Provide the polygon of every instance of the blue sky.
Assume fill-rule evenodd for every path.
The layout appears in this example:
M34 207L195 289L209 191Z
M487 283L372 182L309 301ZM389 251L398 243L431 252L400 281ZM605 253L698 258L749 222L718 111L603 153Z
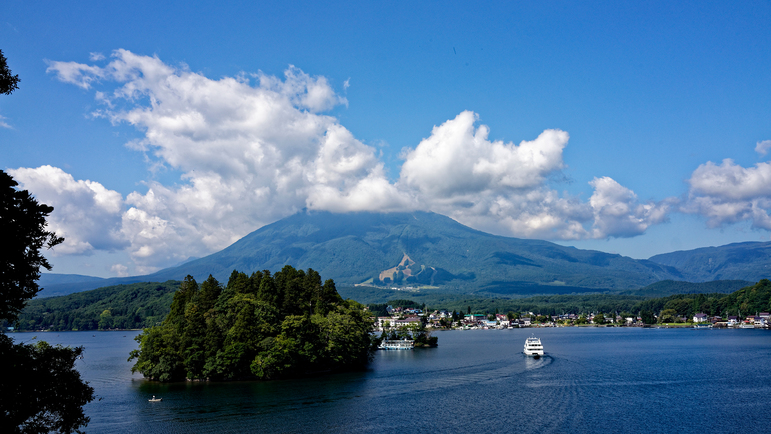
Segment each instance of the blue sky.
M642 258L674 250L770 238L771 172L767 152L771 144L771 56L771 5L767 2L647 2L638 6L611 2L419 2L324 3L295 1L261 5L224 5L219 2L36 3L10 0L0 3L0 47L22 82L13 96L0 96L0 165L41 200L56 207L50 223L68 242L49 255L55 272L108 276L144 273L221 249L252 230L304 208L335 211L431 209L474 227L499 234L542 239Z

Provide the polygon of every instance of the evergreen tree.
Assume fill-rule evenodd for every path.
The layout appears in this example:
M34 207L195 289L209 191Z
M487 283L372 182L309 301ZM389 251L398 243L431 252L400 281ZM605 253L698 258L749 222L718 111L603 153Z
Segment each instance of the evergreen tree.
M16 344L2 331L0 335L0 401L0 426L3 432L44 432L55 431L71 433L88 424L89 418L84 415L82 407L94 399L93 389L80 379L80 375L74 368L75 362L83 353L83 347L73 348L51 345L40 341L36 345ZM5 171L0 171L0 257L0 321L16 321L25 302L35 296L39 290L37 282L40 276L39 267L52 268L40 251L43 246L50 248L62 242L62 238L46 230L46 217L53 211L52 207L37 202L27 191L14 189L18 185ZM0 86L8 86L5 80L10 73L0 51ZM11 76L11 89L0 89L5 93L11 93L19 79Z
M247 281L242 273L232 273L224 290L211 276L199 288L189 275L174 296L168 317L161 326L145 329L137 338L141 348L131 353L130 360L137 359L132 370L154 380L171 381L183 379L243 379L247 378L270 379L361 367L368 362L373 350L370 334L373 322L362 305L352 301L343 301L337 292L333 280L328 280L321 286L321 276L310 268L306 273L287 266L273 276L267 271L253 274Z

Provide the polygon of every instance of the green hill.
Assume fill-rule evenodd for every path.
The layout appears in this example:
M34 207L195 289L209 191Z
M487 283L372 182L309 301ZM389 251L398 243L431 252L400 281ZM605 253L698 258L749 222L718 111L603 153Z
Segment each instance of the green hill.
M19 329L24 330L44 329L61 331L68 330L91 330L115 328L126 329L137 329L153 326L162 321L168 314L173 295L180 285L180 281L168 281L163 283L137 283L105 287L58 297L44 298L31 300L23 310L18 323Z

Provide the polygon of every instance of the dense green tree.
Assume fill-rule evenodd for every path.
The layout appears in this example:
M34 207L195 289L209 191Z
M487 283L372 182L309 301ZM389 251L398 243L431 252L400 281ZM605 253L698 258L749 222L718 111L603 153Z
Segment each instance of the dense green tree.
M85 416L82 407L94 399L93 390L88 384L82 381L79 372L74 368L75 360L82 357L83 347L73 348L58 346L52 346L42 341L34 345L26 344L14 344L8 336L0 333L0 369L4 374L0 380L0 430L5 433L47 433L51 431L70 433L79 432L78 428L87 425L89 418Z
M3 432L46 433L51 431L66 432L79 432L79 427L87 425L89 418L84 415L82 406L94 399L93 389L81 380L79 373L74 368L76 359L82 355L84 349L49 345L45 342L39 342L35 345L15 344L2 330L0 338L0 426ZM62 238L46 230L46 217L53 211L52 207L38 203L27 191L14 189L18 185L6 172L0 171L0 257L0 321L17 321L19 312L27 301L39 292L37 281L40 275L39 267L52 268L39 251L43 246L52 247L62 242ZM5 59L0 51L0 74L7 74Z
M640 313L641 320L644 324L648 325L653 324L656 322L653 312L649 310L642 310Z
M364 306L350 300L344 301L337 292L333 280L327 280L322 286L320 274L311 269L303 271L288 266L273 275L266 271L254 274L247 279L242 273L232 273L224 290L211 275L199 288L194 279L188 276L174 296L168 317L161 326L145 329L137 338L140 348L130 354L129 360L137 360L132 370L158 381L173 381L185 378L223 380L252 378L270 379L357 368L369 362L373 349L370 333L373 322Z
M0 51L0 94L10 95L13 91L18 89L18 84L20 81L18 75L13 75L10 70L7 64L7 60L3 54L1 49Z
M64 239L51 232L46 230L46 219L54 207L38 203L28 191L14 188L19 184L9 175L0 169L0 247L0 309L0 317L12 321L16 320L26 301L34 297L40 291L37 281L40 277L40 267L51 270L50 264L40 251L44 247L51 248L61 243Z

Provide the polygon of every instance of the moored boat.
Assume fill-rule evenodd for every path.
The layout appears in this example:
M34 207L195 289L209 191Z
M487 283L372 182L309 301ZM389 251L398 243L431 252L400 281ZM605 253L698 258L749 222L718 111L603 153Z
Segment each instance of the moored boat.
M410 350L414 349L414 341L410 340L402 339L404 340L383 340L377 349L386 350Z
M539 338L532 336L527 338L524 346L524 353L528 356L532 356L536 358L541 357L544 353L543 346Z

